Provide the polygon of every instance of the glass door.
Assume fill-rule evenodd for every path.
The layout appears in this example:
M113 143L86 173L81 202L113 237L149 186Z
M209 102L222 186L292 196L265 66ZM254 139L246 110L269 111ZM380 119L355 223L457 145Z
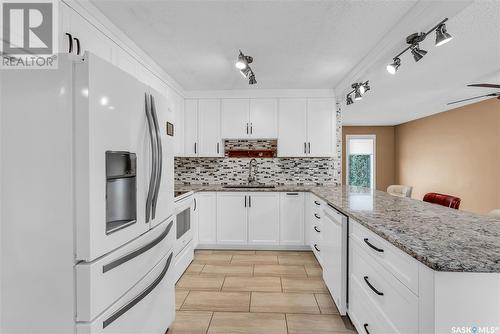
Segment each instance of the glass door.
M376 185L375 174L376 139L376 135L346 135L346 166L347 174L346 181L347 185L365 187L375 189Z

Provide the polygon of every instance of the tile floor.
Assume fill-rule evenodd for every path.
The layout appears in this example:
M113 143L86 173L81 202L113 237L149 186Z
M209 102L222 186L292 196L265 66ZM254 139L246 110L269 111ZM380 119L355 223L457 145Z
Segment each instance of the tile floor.
M239 251L197 250L193 262L176 284L176 320L168 334L213 334L217 333L280 334L356 334L355 329L346 317L340 317L322 279L322 271L312 252L278 251Z

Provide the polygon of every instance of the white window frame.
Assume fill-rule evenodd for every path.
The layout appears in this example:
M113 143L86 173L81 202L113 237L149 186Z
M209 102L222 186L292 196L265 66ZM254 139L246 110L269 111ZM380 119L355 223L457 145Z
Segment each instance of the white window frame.
M371 189L376 189L376 135L372 134L368 135L346 135L346 185L349 185L349 163L350 147L349 143L351 139L372 139L373 141L373 147L372 176Z

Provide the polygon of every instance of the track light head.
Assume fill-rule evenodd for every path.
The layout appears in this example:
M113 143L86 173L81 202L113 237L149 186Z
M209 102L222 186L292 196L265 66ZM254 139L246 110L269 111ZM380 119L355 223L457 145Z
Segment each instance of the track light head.
M355 91L355 95L354 100L358 101L362 99L362 94L359 88L359 86Z
M392 63L388 65L387 66L386 68L389 73L393 75L396 73L398 69L401 64L401 62L400 58L394 58Z
M256 84L257 82L255 76L253 72L251 72L249 79L249 84L252 85Z
M413 56L415 61L417 62L423 58L427 53L427 51L420 49L418 44L414 44L411 48L411 52Z
M443 23L436 28L436 40L435 44L436 46L440 46L452 40L453 38L448 32L447 34L446 25Z
M244 55L240 49L237 61L235 64L235 67L241 70L245 69L249 66L247 65L253 62L253 57Z
M354 102L350 94L346 96L346 104L349 105L353 104Z

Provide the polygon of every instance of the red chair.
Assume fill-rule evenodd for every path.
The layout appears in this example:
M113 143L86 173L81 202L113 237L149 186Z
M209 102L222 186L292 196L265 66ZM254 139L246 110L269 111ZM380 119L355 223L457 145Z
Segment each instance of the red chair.
M455 209L459 209L461 199L457 197L443 194L435 193L428 193L423 197L423 201L440 205Z

